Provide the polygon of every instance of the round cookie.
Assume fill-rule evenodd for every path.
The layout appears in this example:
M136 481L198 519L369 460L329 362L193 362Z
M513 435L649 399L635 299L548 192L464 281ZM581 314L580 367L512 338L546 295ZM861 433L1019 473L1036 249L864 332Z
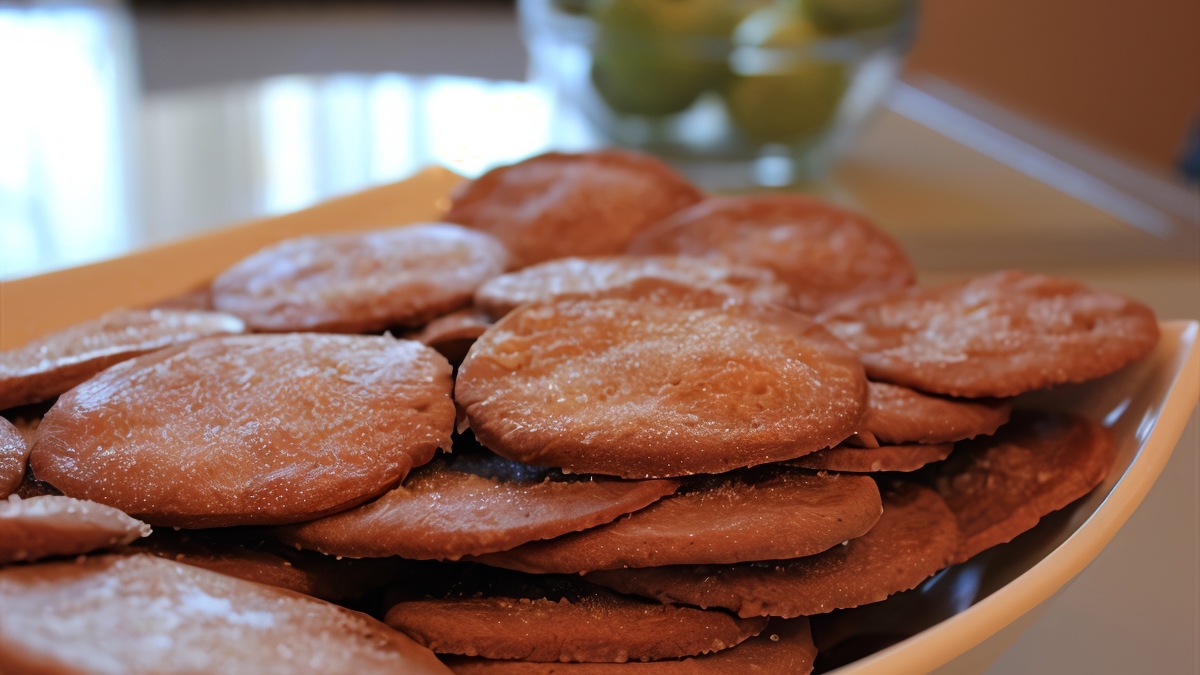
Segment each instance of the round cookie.
M778 306L740 303L725 296L646 279L629 287L596 296L564 296L549 303L530 303L510 312L476 342L460 368L454 394L480 442L500 455L532 464L562 467L565 471L642 478L712 473L794 458L836 444L858 429L866 409L867 386L857 356L808 317Z
M740 619L727 613L677 607L621 596L571 577L538 578L504 571L469 568L445 596L403 600L389 609L383 621L437 653L544 662L618 662L688 657L729 648L760 632L767 622L760 619Z
M843 444L792 460L788 464L814 470L859 473L888 472L912 472L927 464L945 459L954 450L954 444L950 443L940 444L909 444L894 446L881 446L873 448L861 448Z
M285 589L335 602L362 597L365 593L384 587L403 569L404 562L396 558L360 560L340 559L309 551L303 551L260 537L255 531L225 530L175 530L171 528L161 528L151 536L137 541L125 551L132 553L143 553L242 579Z
M491 236L449 223L428 223L363 233L314 236L289 239L259 251L219 275L212 283L213 302L217 308L240 316L256 331L372 332L392 326L420 325L435 317L467 305L478 284L505 270L509 256L503 246Z
M108 504L156 525L191 527L283 524L308 520L351 508L395 486L414 467L429 461L437 447L448 447L455 416L448 363L438 353L418 343L385 337L304 334L216 337L142 356L114 367L62 396L42 421L29 462L37 477L72 496Z
M1036 525L1041 517L1066 506L1089 492L1104 480L1115 460L1116 450L1107 429L1083 417L1021 410L1013 415L1013 420L993 436L960 443L952 458L940 469L934 485L956 516L960 533L960 542L954 562L961 562L990 547L1007 542Z
M880 519L881 505L878 489L870 477L843 475L811 475L803 471L767 469L709 478L613 523L546 541L528 543L511 550L473 558L489 565L537 573L576 573L600 570L686 564L719 564L814 555L867 532Z
M18 489L24 476L29 453L29 448L25 438L21 431L5 418L0 417L0 498L6 497Z
M565 294L593 294L620 288L641 279L658 279L729 295L746 301L786 304L789 298L789 288L777 280L769 270L745 266L738 266L714 260L676 256L608 256L592 258L567 258L551 260L494 278L480 286L475 295L475 305L492 316L501 317L519 305L528 302L545 302Z
M810 674L817 653L807 617L793 619L772 619L762 632L734 647L710 654L683 659L617 664L583 663L553 663L507 660L497 660L468 657L443 657L444 662L458 675L725 675L738 672L802 675Z
M1003 397L1058 384L1084 381L1105 375L1151 352L1160 337L1155 317L1149 308L1116 294L1093 290L1074 281L1013 271L1006 271L931 288L916 288L893 294L847 302L818 317L823 324L859 352L870 378L941 394L971 397Z
M450 673L429 651L365 615L301 595L145 555L92 557L78 562L57 562L0 569L0 663L14 672L47 672L76 674L127 673L131 675L201 673L324 674L331 673Z
M477 555L506 550L533 540L546 539L607 523L620 515L643 508L677 489L677 480L625 481L606 478L571 479L554 470L542 469L504 459L489 452L460 452L441 454L409 475L403 485L362 506L315 521L278 528L273 535L287 543L331 555L354 557L383 557L397 555L406 558L456 560L465 555Z
M863 428L847 441L851 444L872 447L915 443L932 444L948 443L993 433L1010 418L1011 404L1006 401L999 401L951 399L924 394L909 388L878 382L869 382L869 408Z
M958 538L954 515L935 491L912 484L903 484L884 494L883 516L869 533L823 553L793 560L746 563L729 566L685 566L597 572L587 575L588 580L622 592L646 596L666 602L730 609L740 616L774 616L789 617L818 614L884 600L891 594L912 588L952 562Z
M103 505L62 496L42 496L23 499L15 495L0 501L0 564L22 561L29 561L56 555L73 555L125 544L151 533L149 526L117 510Z
M435 349L444 356L451 364L456 366L460 364L477 338L483 334L493 323L490 317L477 309L470 307L437 318L431 321L418 331L405 335L406 339L412 339Z
M35 340L15 350L0 352L0 410L50 399L66 391L112 365L136 356L203 337L245 332L245 324L232 315L211 312L158 310L118 310Z
M699 190L660 161L649 156L616 150L604 150L583 154L547 153L512 165L493 169L474 181L464 184L456 193L445 219L490 233L504 243L512 255L513 269L560 257L621 254L636 232L703 198Z
M736 263L769 269L791 287L795 304L801 311L815 313L843 299L860 295L903 288L915 282L915 272L900 246L865 217L814 198L795 194L711 197L652 226L636 236L627 251L638 256L670 254L726 258Z

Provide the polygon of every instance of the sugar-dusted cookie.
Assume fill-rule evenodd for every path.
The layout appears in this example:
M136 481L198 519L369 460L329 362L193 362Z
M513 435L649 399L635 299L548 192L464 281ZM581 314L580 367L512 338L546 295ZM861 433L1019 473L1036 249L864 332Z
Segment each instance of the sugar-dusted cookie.
M815 470L860 473L885 472L909 472L914 471L930 463L943 460L955 449L953 443L929 444L914 444L863 448L843 444L789 461L791 465Z
M599 570L685 564L712 564L799 557L816 554L867 532L880 518L881 504L878 489L869 476L815 475L795 470L767 468L705 479L640 511L609 524L554 539L526 544L512 550L474 558L490 565L538 573L575 573Z
M448 362L433 350L415 342L376 336L298 334L252 335L208 339L142 356L114 367L60 397L42 421L29 460L35 475L69 495L111 505L157 526L212 527L245 524L281 524L308 520L351 508L397 485L412 467L427 463L438 446L448 447L455 416Z
M403 485L360 507L315 521L275 529L275 536L288 543L332 555L355 557L380 557L396 555L412 559L450 559L506 550L530 541L550 538L607 523L623 514L642 508L675 491L678 480L627 481L618 479L564 476L559 471L522 464L487 452L460 452L441 454L409 475Z
M473 307L468 307L439 317L431 321L419 330L406 335L406 338L415 340L435 349L445 356L450 363L456 366L461 363L470 347L494 322L489 316Z
M150 534L150 527L116 509L95 503L62 496L41 496L24 499L15 495L0 501L0 564L18 561L29 561L56 555L73 555L125 544Z
M240 316L256 331L370 332L392 326L417 325L468 304L478 284L505 270L509 255L498 241L483 233L449 223L428 223L362 233L321 235L286 240L255 253L219 275L212 284L214 307Z
M1115 445L1106 429L1081 416L1022 411L1013 414L1013 420L993 436L960 443L951 459L941 468L935 484L957 518L961 538L955 562L961 562L995 545L1007 542L1037 524L1041 517L1066 506L1089 492L1105 478L1115 460Z
M869 410L862 429L847 441L851 444L871 447L917 443L928 444L942 444L994 433L997 428L1009 420L1012 405L1002 400L976 400L956 399L927 395L909 388L878 382L869 382Z
M659 477L718 472L797 457L838 443L858 429L866 409L867 387L857 356L808 317L781 307L738 302L721 294L700 291L653 280L646 280L597 296L564 296L550 302L525 304L507 315L477 341L460 368L454 393L479 441L500 455L528 463L561 467L570 472L612 474L630 478Z
M138 540L122 552L145 553L245 580L286 589L330 601L342 601L361 597L367 592L382 588L403 572L405 562L398 558L358 560L336 558L309 551L303 551L263 537L261 532L253 528L229 528L206 530L175 530L171 528L160 528L149 537Z
M109 555L73 561L9 567L0 572L0 661L8 672L153 675L208 673L304 674L355 673L450 673L431 653L395 631L365 615L298 594L146 555Z
M907 483L885 493L883 515L870 533L820 554L793 560L747 563L729 566L683 566L598 572L586 576L589 580L622 592L637 594L667 602L731 609L741 616L776 616L789 617L817 614L884 600L893 593L910 589L952 562L958 538L954 515L934 490Z
M644 230L630 245L628 252L638 255L671 254L727 258L737 263L770 269L791 287L797 307L806 312L817 312L847 297L903 288L915 282L915 271L899 245L865 217L820 200L797 194L711 197Z
M611 255L622 253L634 235L646 227L703 198L699 190L660 161L649 156L616 150L604 150L583 154L548 153L511 165L494 169L474 181L463 185L454 195L452 206L445 219L490 233L504 243L513 254L512 267L519 268L550 259L571 256Z
M0 417L0 498L6 497L17 489L21 483L24 475L29 453L29 448L25 438L21 431L5 418Z
M398 602L386 613L385 622L437 653L544 662L618 662L687 657L727 649L762 631L767 621L759 619L740 619L725 612L682 608L618 595L572 577L535 577L506 571L469 569L446 593Z
M50 399L66 391L112 365L136 356L203 337L244 332L245 324L232 315L212 312L157 310L118 310L35 340L15 350L0 352L0 410Z
M762 632L734 647L710 654L682 659L616 664L586 663L552 663L467 657L444 657L444 661L456 675L727 675L731 673L759 673L785 675L809 675L817 653L807 617L793 619L772 619Z
M1159 340L1158 326L1150 308L1113 293L1090 289L1078 282L1042 275L1006 271L930 288L917 288L878 297L849 301L823 314L818 320L858 351L871 378L941 394L972 397L1003 397L1049 386L1098 378L1148 354Z
M520 304L536 301L547 301L561 295L598 293L625 286L640 279L660 279L717 292L755 302L787 304L790 290L767 269L731 264L718 260L672 256L606 256L589 258L574 257L551 260L494 278L480 286L475 295L475 305L494 317L503 316Z

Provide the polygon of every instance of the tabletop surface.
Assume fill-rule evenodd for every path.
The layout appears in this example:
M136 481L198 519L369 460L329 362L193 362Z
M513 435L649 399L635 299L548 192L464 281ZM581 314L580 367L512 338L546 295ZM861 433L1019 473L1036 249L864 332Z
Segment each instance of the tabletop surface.
M339 194L401 178L428 164L439 164L467 176L551 148L586 149L599 141L538 88L517 81L379 72L281 76L239 83L137 93L128 50L128 18L113 12L58 17L59 22L15 24L0 11L0 89L17 93L0 106L0 278L21 277L98 260L242 220L293 210ZM1200 201L1198 193L988 105L941 82L902 83L829 179L802 188L863 210L901 240L928 282L1009 266L1065 274L1130 295L1152 306L1162 319L1200 318ZM1196 413L1165 471L1146 500L1100 557L1051 603L1047 613L988 669L987 673L1185 673L1200 669L1200 463ZM56 55L36 69L5 66L22 47Z

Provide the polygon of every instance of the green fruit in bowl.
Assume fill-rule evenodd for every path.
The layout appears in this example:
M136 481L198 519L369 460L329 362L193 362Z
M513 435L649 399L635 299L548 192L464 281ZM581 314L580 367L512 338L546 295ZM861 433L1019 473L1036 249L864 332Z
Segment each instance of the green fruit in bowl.
M902 15L909 4L909 0L800 0L801 10L822 30L833 33L841 33L885 27L895 23Z
M849 84L847 64L822 58L810 51L811 45L822 38L821 33L811 21L781 6L770 6L750 15L735 29L734 40L737 47L732 57L735 75L723 93L728 111L735 124L750 136L766 141L791 142L819 132L831 122Z
M586 15L590 2L587 0L551 0L552 6L560 12L573 15Z
M597 91L610 107L620 112L650 116L662 116L686 110L704 90L718 87L729 76L726 61L729 35L741 16L760 4L762 0L595 0L587 5L597 28L597 39L593 48L592 79Z

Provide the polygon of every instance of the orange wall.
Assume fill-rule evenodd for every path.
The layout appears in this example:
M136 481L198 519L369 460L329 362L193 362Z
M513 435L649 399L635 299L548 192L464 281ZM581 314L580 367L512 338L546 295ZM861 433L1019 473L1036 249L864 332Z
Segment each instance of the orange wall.
M920 32L908 64L909 70L932 73L1077 137L1089 139L1167 170L1173 169L1188 131L1200 118L1200 0L923 0Z

